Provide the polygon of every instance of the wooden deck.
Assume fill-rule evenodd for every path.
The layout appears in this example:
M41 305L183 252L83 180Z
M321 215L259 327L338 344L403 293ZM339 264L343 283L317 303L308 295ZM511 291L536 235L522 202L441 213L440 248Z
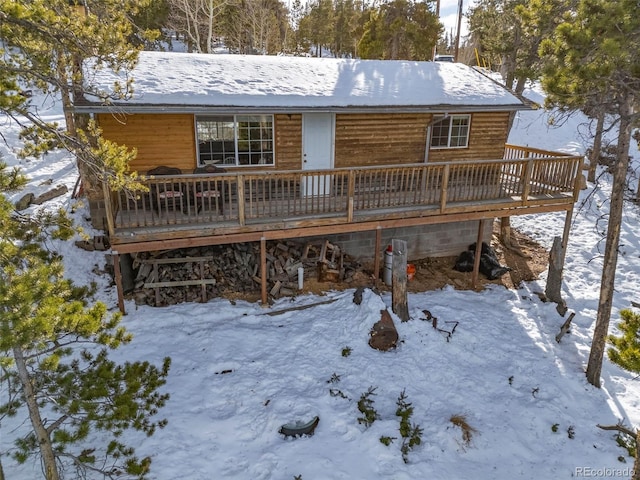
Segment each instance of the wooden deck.
M442 223L554 211L571 210L577 197L582 157L508 145L504 159L483 161L434 163L368 168L351 168L330 170L251 172L166 176L143 179L150 191L137 193L111 192L107 207L109 235L113 249L119 253L203 245L370 230L393 227ZM167 195L166 191L178 192Z

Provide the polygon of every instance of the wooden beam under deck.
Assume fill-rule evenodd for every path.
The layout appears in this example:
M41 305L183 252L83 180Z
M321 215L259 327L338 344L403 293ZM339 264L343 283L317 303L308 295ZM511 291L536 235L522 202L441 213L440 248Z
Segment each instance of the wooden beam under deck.
M120 254L215 245L250 242L265 240L278 240L288 238L298 238L367 231L381 229L430 225L495 218L527 214L537 214L558 211L567 211L573 209L573 200L569 202L506 210L502 209L453 213L442 215L421 216L406 218L392 218L385 220L375 220L352 223L347 223L316 225L310 225L308 220L304 225L295 227L290 225L269 230L264 228L270 225L257 225L255 231L236 232L223 234L214 234L215 229L211 227L211 233L207 235L207 229L191 232L192 236L186 237L186 232L181 232L181 238L166 238L134 241L128 243L112 244L112 250Z

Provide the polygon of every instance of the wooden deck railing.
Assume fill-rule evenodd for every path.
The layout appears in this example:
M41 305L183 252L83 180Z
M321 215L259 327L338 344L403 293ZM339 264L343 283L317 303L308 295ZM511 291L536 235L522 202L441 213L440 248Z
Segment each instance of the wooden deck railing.
M150 191L136 193L110 192L111 201L106 202L110 235L117 238L120 233L144 229L210 226L220 229L295 220L324 221L335 219L350 223L399 211L406 213L432 211L433 215L445 214L453 209L479 209L483 204L509 203L517 207L533 206L557 198L575 200L577 179L583 158L521 147L508 146L503 160L460 161L401 166L348 168L308 171L284 171L165 176L142 179Z

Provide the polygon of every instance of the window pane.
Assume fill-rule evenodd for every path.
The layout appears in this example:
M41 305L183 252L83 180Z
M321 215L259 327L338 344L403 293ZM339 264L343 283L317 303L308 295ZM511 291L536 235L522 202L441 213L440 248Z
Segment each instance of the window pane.
M444 147L448 146L448 142L450 122L450 118L439 117L435 117L434 122L432 126L432 130L431 147Z
M238 148L239 152L246 152L250 155L242 158L241 164L259 165L264 164L273 165L273 117L269 115L253 115L251 116L238 116Z
M435 117L432 126L432 130L431 147L436 148L466 147L468 144L468 139L470 115L454 115L447 117Z
M469 121L469 116L462 116L458 117L452 117L452 124L450 146L453 147L462 147L467 146L468 139Z
M229 157L233 157L235 162L235 142L234 121L232 116L213 116L209 117L198 117L196 120L196 132L198 143L198 163L201 165L211 163L223 163L228 161Z
M249 146L250 144L247 140L243 140L239 139L238 142L238 152L249 152L250 150Z
M196 133L198 145L198 164L215 163L223 163L229 165L252 165L265 164L274 165L273 116L269 115L240 115L235 117L231 116L202 116L196 118Z

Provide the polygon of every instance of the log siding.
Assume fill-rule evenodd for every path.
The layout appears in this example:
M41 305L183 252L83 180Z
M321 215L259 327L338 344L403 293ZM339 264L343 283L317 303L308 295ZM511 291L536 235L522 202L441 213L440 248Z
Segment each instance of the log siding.
M398 165L424 162L425 154L427 124L432 116L428 114L337 114L336 118L335 139L335 168L364 166Z
M146 114L124 115L98 114L97 121L104 138L137 150L137 156L130 166L130 170L144 173L158 166L163 165L180 168L184 172L192 172L196 165L195 115L183 114Z
M335 168L424 163L427 144L427 129L434 116L424 113L360 113L356 114L336 114L335 139ZM97 114L97 121L103 132L104 138L137 150L137 158L130 164L131 170L143 173L159 165L163 165L180 168L185 174L193 171L197 164L197 157L195 133L195 114L145 114L125 115ZM474 113L471 116L469 144L466 148L429 149L428 160L434 162L465 160L499 159L503 157L509 119L509 112ZM261 169L279 171L301 169L302 162L302 114L275 114L274 118L275 132L275 167L267 166ZM224 166L233 172L234 166Z

